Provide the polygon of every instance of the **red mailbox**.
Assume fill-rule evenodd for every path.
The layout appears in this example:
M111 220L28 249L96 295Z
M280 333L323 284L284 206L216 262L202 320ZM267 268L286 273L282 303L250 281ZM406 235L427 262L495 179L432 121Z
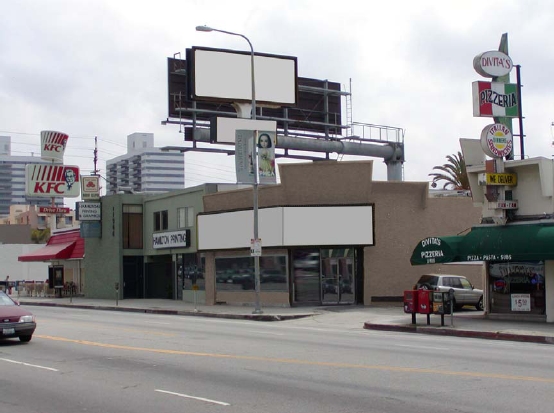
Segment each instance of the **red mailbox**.
M417 290L417 313L426 314L432 314L433 310L432 296L433 292L432 290Z
M418 291L406 290L408 291L404 291L404 312L407 313L416 313L418 304L417 305L418 299Z

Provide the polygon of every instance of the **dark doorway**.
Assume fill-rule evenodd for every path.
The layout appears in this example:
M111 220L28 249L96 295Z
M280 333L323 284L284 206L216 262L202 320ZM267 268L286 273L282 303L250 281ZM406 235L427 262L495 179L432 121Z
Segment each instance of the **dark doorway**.
M144 298L143 256L123 256L123 299L140 298Z

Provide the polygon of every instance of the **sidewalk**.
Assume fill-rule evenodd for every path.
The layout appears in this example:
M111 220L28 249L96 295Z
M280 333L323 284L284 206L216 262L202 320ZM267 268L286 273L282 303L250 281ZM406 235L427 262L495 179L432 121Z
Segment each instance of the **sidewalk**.
M412 316L403 312L402 305L382 304L369 306L285 307L262 307L262 314L253 314L254 307L224 304L211 306L188 303L181 301L158 299L138 299L112 300L90 299L82 297L65 298L43 297L18 297L15 293L12 297L25 306L53 306L86 309L138 312L144 313L236 319L259 321L280 321L311 317L315 317L322 322L327 318L333 317L334 321L341 318L345 321L354 318L365 321L359 323L360 328L371 330L392 331L501 340L554 344L554 323L503 320L486 317L483 313L472 310L464 310L454 313L453 320L448 314L444 318L444 326L441 326L441 317L437 315L430 315L430 325L427 325L427 316L420 314L416 314L416 324L412 324Z

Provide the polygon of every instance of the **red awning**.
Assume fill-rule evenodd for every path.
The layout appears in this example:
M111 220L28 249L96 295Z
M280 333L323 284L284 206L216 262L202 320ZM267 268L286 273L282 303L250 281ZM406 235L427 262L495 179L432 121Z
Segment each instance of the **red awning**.
M48 245L35 251L31 253L26 254L18 256L18 261L24 261L22 262L33 261L42 261L59 260L63 260L71 258L72 252L75 247L76 242L69 242L67 243L61 243L52 245Z

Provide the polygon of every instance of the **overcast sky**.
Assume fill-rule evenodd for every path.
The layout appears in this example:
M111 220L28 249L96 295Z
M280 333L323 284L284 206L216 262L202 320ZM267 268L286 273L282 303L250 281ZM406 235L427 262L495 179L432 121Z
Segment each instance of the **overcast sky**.
M484 126L494 122L489 118L473 118L472 111L471 82L484 79L472 67L473 58L484 51L497 50L503 33L508 33L509 53L515 65L521 65L525 144L525 156L552 156L554 109L554 2L549 0L412 1L295 1L267 2L259 1L161 0L150 2L118 0L20 0L16 1L0 0L0 135L12 136L12 155L40 154L40 130L58 130L70 135L64 163L80 165L82 174L91 174L94 137L98 137L100 174L105 175L105 161L126 153L126 136L134 132L153 132L156 146L185 145L177 125L160 125L167 117L167 58L194 46L249 50L248 44L242 38L216 33L195 32L195 26L202 25L242 33L250 39L256 51L298 57L298 76L331 80L343 84L343 90L352 91L353 121L398 127L405 130L405 181L429 181L433 166L446 163L446 156L460 151L459 138L478 138ZM234 159L228 156L188 152L185 159L186 186L208 182L235 182ZM386 180L386 168L381 159L374 158L374 179ZM516 160L520 155L519 137L514 137ZM515 69L510 77L516 83Z

